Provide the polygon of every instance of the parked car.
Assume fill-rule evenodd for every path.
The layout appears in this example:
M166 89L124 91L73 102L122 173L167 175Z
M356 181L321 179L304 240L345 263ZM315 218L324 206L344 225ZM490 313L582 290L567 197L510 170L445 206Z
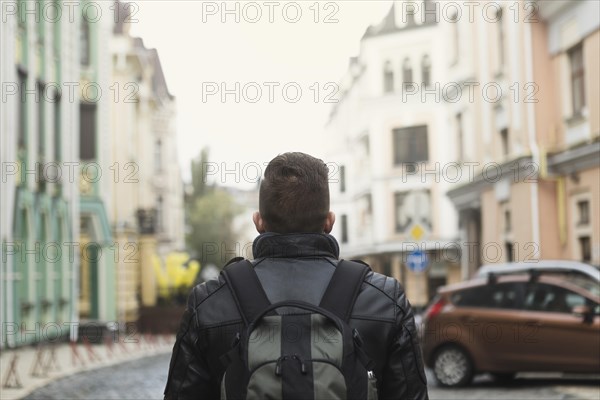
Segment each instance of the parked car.
M439 288L437 295L424 314L421 335L425 362L441 385L450 387L467 385L476 373L490 372L497 380L508 380L513 378L517 372L534 371L551 371L585 373L600 373L600 286L598 282L578 274L560 274L555 271L548 273L538 269L536 273L491 274L468 281Z
M477 272L476 277L486 277L491 274L526 273L535 273L539 272L550 273L555 273L571 275L579 275L600 282L600 270L596 267L580 262L567 260L539 260L534 262L518 262L498 264L490 264L482 266Z

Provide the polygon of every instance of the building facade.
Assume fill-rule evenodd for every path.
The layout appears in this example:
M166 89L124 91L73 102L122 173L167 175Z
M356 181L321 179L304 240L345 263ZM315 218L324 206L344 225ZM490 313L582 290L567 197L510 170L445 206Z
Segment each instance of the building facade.
M600 266L600 132L599 53L599 3L594 1L481 2L469 4L458 2L396 2L380 24L369 28L361 41L360 54L351 60L348 72L341 82L341 100L334 107L325 131L330 145L332 208L338 215L334 233L340 240L344 257L361 257L370 262L374 269L400 279L416 307L425 304L439 285L470 278L482 264L545 259L574 259ZM429 259L418 258L414 257L415 244ZM412 272L420 266L426 269L422 272Z
M600 225L599 212L600 170L598 60L599 21L595 17L600 10L597 2L537 1L532 13L525 13L525 2L516 3L519 7L510 9L499 3L489 2L489 19L479 18L472 24L464 18L455 23L451 20L441 23L441 29L460 43L459 54L447 54L449 78L464 85L477 85L475 100L448 104L450 118L462 123L449 134L469 136L469 132L480 132L464 142L463 159L475 163L473 177L458 184L448 192L460 215L460 230L463 243L472 244L470 251L463 245L463 278L470 277L481 264L516 261L535 261L539 259L571 259L600 265ZM502 96L486 95L482 89L485 85L500 87ZM517 19L515 10L522 10Z
M437 287L460 279L460 263L455 246L457 216L445 193L450 185L441 177L443 164L453 160L453 141L445 135L444 109L436 94L438 83L444 80L443 46L438 39L438 24L432 14L417 13L410 3L434 11L437 4L429 1L416 2L396 1L382 22L368 28L361 41L359 56L351 59L348 71L340 84L341 98L332 111L326 130L326 136L331 147L327 159L331 164L331 208L337 214L333 234L341 241L342 257L365 259L377 271L396 277L404 284L412 303L417 306L424 306ZM420 258L422 270L410 260L415 257Z
M542 255L548 258L566 258L578 260L600 266L600 75L600 21L594 17L600 14L600 3L588 1L578 3L566 2L555 3L546 1L540 3L539 15L540 23L532 32L533 48L545 49L534 56L533 65L535 78L552 90L543 97L546 101L536 104L538 136L543 145L542 153L546 159L541 182L543 202L556 210L556 220L541 228L543 236L550 229L556 230L557 234L542 237Z
M110 130L112 94L109 43L113 22L113 15L108 2L94 2L86 0L80 3L76 9L78 35L79 87L79 121L78 152L80 168L79 183L80 200L79 221L80 274L79 279L79 315L83 323L104 323L116 321L117 313L115 259L119 257L121 252L120 244L115 241L111 231L110 222L112 186L115 176L111 163Z
M78 25L65 19L44 17L43 11L46 6L60 7L59 3L46 1L30 2L2 2L3 19L1 41L2 53L0 70L4 98L1 105L0 129L2 177L0 194L1 286L0 324L2 328L1 346L17 346L53 338L57 335L73 337L77 334L70 329L72 323L78 321L77 280L79 265L79 167L78 163L79 121L79 98L68 88L79 81L78 44ZM47 328L52 325L51 334Z

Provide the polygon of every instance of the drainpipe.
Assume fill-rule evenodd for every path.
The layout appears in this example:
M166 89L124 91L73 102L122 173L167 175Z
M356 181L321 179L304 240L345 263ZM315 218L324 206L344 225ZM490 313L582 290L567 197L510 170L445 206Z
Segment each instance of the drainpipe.
M532 240L538 245L533 254L533 259L539 259L541 252L540 234L539 201L538 184L536 180L532 184L530 201L531 205ZM536 139L536 133L535 112L534 103L528 102L527 107L528 124L527 124L529 143L530 148L534 165L540 166L540 154ZM525 33L524 31L525 38L524 42L525 52L525 73L527 82L534 82L533 77L533 68L532 39L531 24L525 23L524 25ZM539 179L539 174L537 178Z

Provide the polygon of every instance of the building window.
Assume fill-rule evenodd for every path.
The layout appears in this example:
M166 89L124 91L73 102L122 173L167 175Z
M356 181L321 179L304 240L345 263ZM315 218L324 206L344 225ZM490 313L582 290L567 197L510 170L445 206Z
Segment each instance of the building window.
M390 257L388 256L387 258L386 256L382 262L382 274L388 276L392 276L392 262Z
M514 247L513 243L509 242L506 242L505 244L506 258L506 262L514 262Z
M348 241L348 229L347 214L346 216L345 214L341 216L341 242L343 243L347 243Z
M428 55L424 55L422 61L422 86L426 88L430 86L431 82L431 61L429 56Z
M423 3L423 13L425 18L424 22L427 24L432 23L437 23L436 16L439 15L438 12L437 2L436 2L429 0L424 0Z
M18 149L22 151L26 151L27 143L27 105L26 86L27 76L23 72L19 70L18 74L19 84L19 100L17 108L18 108Z
M428 138L427 125L393 129L394 165L398 165L410 163L424 162L428 161Z
M59 18L55 21L53 21L52 31L52 35L54 56L58 59L60 59L61 43L61 24L62 18ZM60 5L58 0L53 0L54 10L60 10L61 5Z
M568 51L569 60L570 62L571 88L573 115L580 115L585 105L585 97L584 80L585 72L583 58L583 45L580 43Z
M408 214L405 209L405 200L409 192L398 192L394 194L395 223L395 233L403 233L408 227L412 223L413 219L409 212Z
M509 141L508 128L505 128L500 131L502 154L503 157L507 157L509 154Z
M340 192L343 193L346 191L345 167L346 166L342 165L340 167Z
M54 161L61 161L61 132L62 128L61 111L62 107L61 106L61 96L57 93L54 100Z
M581 261L583 262L587 262L587 263L591 262L591 240L589 236L583 236L579 238L580 251L581 257Z
M45 19L43 15L41 17L37 17L35 18L36 22L37 37L37 41L40 46L44 45L45 23ZM38 10L43 10L44 6L42 1L38 0L35 5L35 9Z
M460 38L459 35L458 16L458 12L450 17L450 22L452 25L452 34L453 38L452 49L452 64L456 64L458 62L459 52L459 42Z
M415 16L416 18L416 12L415 8L411 7L407 7L405 11L406 23L406 27L411 27L416 25Z
M80 104L80 160L92 160L96 158L96 108L95 104Z
M577 201L577 206L579 218L578 225L580 226L585 225L589 225L590 220L589 209L589 201L587 200Z
M45 108L44 87L43 83L38 81L37 86L37 93L36 97L37 105L37 130L38 134L37 141L37 147L38 157L43 161L45 154Z
M386 93L390 93L394 91L394 74L392 65L390 61L386 61L384 68L384 92Z
M458 158L459 161L463 161L464 157L464 137L463 126L462 113L458 113L455 118L457 138L457 144L458 150L457 154Z
M154 158L155 172L161 172L163 167L162 164L162 144L161 140L157 140L155 144L155 151Z
M160 195L157 199L157 211L156 215L157 219L156 223L157 227L157 232L163 232L164 230L164 225L163 227L164 219L164 214L163 216L164 210L163 199Z
M413 226L418 226L423 230L425 229L432 230L431 210L431 196L429 190L410 190L412 191L398 192L394 193L395 225L395 233L407 233L407 230ZM425 232L423 231L417 236L420 236Z
M512 213L508 210L507 209L504 213L505 231L507 233L512 231L511 214Z
M503 14L503 10L500 6L496 14L496 20L498 31L497 30L498 40L498 54L499 68L503 67L505 63L505 36L504 27Z
M90 65L90 25L85 16L83 16L80 27L80 64L86 66Z
M413 83L413 75L412 70L411 63L409 58L405 58L403 62L403 84L405 89L407 85L409 85Z

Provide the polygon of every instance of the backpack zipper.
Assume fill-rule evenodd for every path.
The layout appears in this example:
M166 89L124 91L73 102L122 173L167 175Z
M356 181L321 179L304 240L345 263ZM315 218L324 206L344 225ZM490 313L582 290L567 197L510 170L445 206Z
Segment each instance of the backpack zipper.
M277 376L281 376L281 368L282 370L281 362L285 360L289 358L287 357L289 356L285 355L280 357L277 359L275 370L275 375Z
M299 362L300 363L301 371L302 374L307 374L307 372L306 365L304 361L298 354L294 353L294 354L290 356L286 355L279 357L276 362L275 373L276 376L281 376L282 374L282 362L288 359L293 359Z
M295 354L294 354L290 357L293 359L295 359L300 363L301 367L301 372L302 374L306 374L307 373L306 368L306 366L304 362L299 355Z

